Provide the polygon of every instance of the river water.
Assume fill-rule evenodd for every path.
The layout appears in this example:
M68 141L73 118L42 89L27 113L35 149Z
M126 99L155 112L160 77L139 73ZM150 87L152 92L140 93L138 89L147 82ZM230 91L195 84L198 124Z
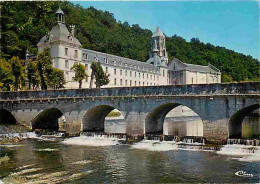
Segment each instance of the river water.
M0 147L0 156L2 157L6 155L11 159L0 164L0 182L9 183L86 183L179 183L184 182L188 183L193 182L229 182L236 183L240 182L253 183L259 183L260 167L260 161L249 161L245 160L241 161L237 155L231 155L219 154L214 151L200 151L176 149L173 145L169 144L163 146L158 143L154 145L159 145L158 149L149 149L149 146L143 147L144 142L134 145L127 145L119 144L116 140L112 139L106 140L106 144L103 139L97 140L91 140L97 143L90 146L83 143L90 141L85 137L80 137L76 138L71 138L65 141L61 141L57 142L41 140L29 140L19 144ZM236 171L245 171L255 176L251 178L235 176ZM159 149L169 146L173 149Z

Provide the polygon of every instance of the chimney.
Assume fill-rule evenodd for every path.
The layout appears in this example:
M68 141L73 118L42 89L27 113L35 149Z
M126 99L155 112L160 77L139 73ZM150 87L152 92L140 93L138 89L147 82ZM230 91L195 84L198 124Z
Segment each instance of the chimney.
M70 25L71 30L71 34L73 38L74 37L75 31L75 25Z

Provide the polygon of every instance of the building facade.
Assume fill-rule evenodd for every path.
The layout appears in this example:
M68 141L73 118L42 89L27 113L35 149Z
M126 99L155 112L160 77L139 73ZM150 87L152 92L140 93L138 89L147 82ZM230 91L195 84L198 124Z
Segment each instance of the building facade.
M217 83L221 83L221 74L220 70L210 64L207 65L209 66L196 65L192 64L184 63L179 60L175 58L168 64L169 83L170 85L174 85L195 84L202 84Z
M75 74L71 69L75 62L85 65L87 73L90 76L92 71L90 67L92 62L100 62L103 69L109 76L110 81L109 84L103 87L114 87L137 86L151 86L160 85L183 84L190 84L187 79L191 76L193 71L188 70L185 80L178 78L184 75L182 74L176 74L180 71L175 70L172 67L176 61L175 59L168 64L168 54L166 50L166 41L165 36L158 26L152 37L151 42L151 47L149 55L149 59L145 62L143 62L101 52L81 48L81 44L78 39L74 36L75 25L70 25L71 31L68 30L65 24L65 19L64 12L59 8L56 13L56 24L47 35L42 38L37 45L40 53L45 47L49 47L53 61L53 66L58 69L64 71L66 82L65 88L78 88L78 82L74 82L72 79ZM87 89L90 85L90 77L82 82L82 87ZM205 72L212 72L211 71L197 71L196 75L204 75ZM219 83L220 80L204 80L209 82ZM192 82L197 83L202 83L198 77ZM221 76L219 71L211 74L214 75ZM212 66L213 70L217 68ZM175 82L180 81L182 82Z

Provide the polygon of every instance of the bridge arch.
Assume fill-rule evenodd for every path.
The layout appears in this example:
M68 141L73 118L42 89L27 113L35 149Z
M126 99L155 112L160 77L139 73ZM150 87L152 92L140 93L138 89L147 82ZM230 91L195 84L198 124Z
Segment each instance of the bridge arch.
M100 105L93 107L86 112L83 117L82 121L83 131L88 132L104 132L105 130L105 120L109 113L116 109L115 107L108 105Z
M145 134L163 134L170 135L187 136L192 134L192 136L202 136L203 134L203 125L202 120L198 114L192 109L180 103L167 103L159 106L155 108L149 113L148 114L145 119ZM184 107L185 109L189 109L197 118L198 119L190 119L187 117L193 117L192 115L188 116L182 115ZM178 113L172 111L177 108L178 107L182 110L178 116L178 117L174 116ZM194 122L196 125L196 132L198 133L194 133L189 126L192 125L194 126ZM170 113L170 111L173 116L174 117L167 118ZM170 129L175 129L174 131Z
M0 124L10 125L14 125L17 124L17 120L16 119L12 113L5 109L0 109Z
M233 114L229 121L228 132L229 130L229 138L242 138L242 123L244 119L247 115L249 115L255 111L256 110L260 108L260 104L254 104L243 108L239 110Z
M63 114L61 110L57 108L48 108L50 109L46 109L38 114L31 122L32 129L46 129L56 131L59 129L59 125L58 120Z

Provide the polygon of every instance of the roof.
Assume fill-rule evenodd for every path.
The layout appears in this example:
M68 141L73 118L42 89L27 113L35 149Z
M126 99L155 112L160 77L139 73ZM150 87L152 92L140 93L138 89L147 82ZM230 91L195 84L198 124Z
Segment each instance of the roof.
M152 37L156 37L161 36L165 37L163 33L158 26L152 36Z
M171 61L173 62L177 62L181 63L181 67L178 67L180 68L176 70L181 70L196 71L200 72L213 73L219 73L219 74L221 73L220 70L213 66L214 65L208 64L208 66L198 65L185 63L181 61L176 58L175 58Z
M56 14L63 14L65 13L61 10L60 6L59 8L56 12Z
M65 24L59 23L58 24L54 26L51 30L49 34L52 38L51 37L52 41L60 40L61 41L70 42L69 40L69 36L71 36L71 35L67 28ZM49 41L46 35L40 40L41 41L37 44L41 44ZM73 37L73 41L72 43L80 46L81 44L76 37Z
M155 55L155 56L147 60L146 63L156 66L161 66L162 62L161 64L161 60L159 56Z
M95 61L95 58L97 58L97 60L104 64L113 65L115 65L123 68L128 67L126 68L131 68L134 70L144 71L153 73L157 73L160 72L157 67L156 67L153 65L148 63L135 60L118 56L110 54L100 52L88 49L82 49L83 54L86 53L87 53L87 59L85 60L94 61ZM105 57L107 60L107 62L105 62ZM84 61L84 58L83 59Z
M191 71L195 71L206 72L211 73L209 72L213 73L220 72L213 69L209 66L204 66L200 65L190 64L184 63L187 67L186 69Z

